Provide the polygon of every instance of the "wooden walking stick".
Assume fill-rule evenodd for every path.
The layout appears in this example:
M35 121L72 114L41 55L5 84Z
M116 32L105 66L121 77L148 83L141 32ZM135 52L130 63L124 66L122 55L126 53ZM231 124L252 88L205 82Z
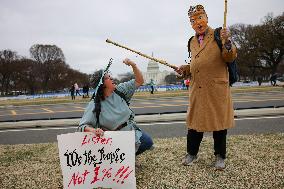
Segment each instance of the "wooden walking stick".
M124 46L112 41L109 39L107 39L106 42L114 45L125 49L137 54L141 56L154 61L169 67L175 70L179 68L178 67L174 65L170 64L163 60L158 59L147 55L132 49L128 47Z
M224 12L224 16L223 29L226 29L226 24L227 10L227 0L225 0L225 5ZM226 41L223 39L222 42L223 46L224 45Z
M107 39L106 42L122 48L128 50L141 56L154 61L158 63L162 64L171 68L175 70L179 69L178 68L176 65L170 64L163 60L158 59L147 55L140 52L132 49L128 47L122 45L112 41L109 39ZM178 80L179 79L188 78L189 76L184 73L181 75L177 75Z
M225 0L225 6L224 15L224 19L223 28L226 28L226 24L227 10L227 0Z

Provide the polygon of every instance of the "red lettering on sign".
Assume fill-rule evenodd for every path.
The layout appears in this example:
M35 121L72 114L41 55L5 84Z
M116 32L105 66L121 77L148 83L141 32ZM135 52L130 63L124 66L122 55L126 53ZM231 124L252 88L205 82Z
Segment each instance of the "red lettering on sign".
M80 185L81 183L84 184L86 177L90 172L89 173L86 169L85 172L81 175L83 176L79 176L79 171L76 175L76 173L73 174L71 179L68 185L68 187L70 187L70 183L71 185L73 180L73 183L74 187L76 184Z
M95 176L94 177L92 182L91 183L91 184L95 183L101 179L98 179L98 177L100 166L99 166L95 168L94 171Z
M88 144L90 140L90 138L87 142L87 136L89 135L85 135L83 140L82 143L82 147L84 144Z
M97 136L92 135L94 134L86 134L83 139L81 145L82 146L88 144L100 144L107 145L107 144L111 145L112 143L112 138L108 138Z

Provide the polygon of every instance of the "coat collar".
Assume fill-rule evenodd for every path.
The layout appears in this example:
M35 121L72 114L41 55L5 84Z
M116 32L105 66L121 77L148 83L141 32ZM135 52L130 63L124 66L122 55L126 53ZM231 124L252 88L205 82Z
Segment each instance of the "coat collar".
M206 32L204 38L203 43L200 47L199 45L197 35L194 37L193 43L194 43L193 45L194 49L197 53L195 54L197 55L206 47L208 43L211 39L213 36L214 38L214 30L210 27L209 26Z

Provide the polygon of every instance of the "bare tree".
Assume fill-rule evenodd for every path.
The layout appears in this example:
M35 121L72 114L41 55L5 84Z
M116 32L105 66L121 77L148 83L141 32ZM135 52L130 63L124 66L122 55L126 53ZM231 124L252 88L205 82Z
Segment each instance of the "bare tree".
M167 75L165 78L165 82L168 84L177 84L177 82L181 81L178 79L176 74L174 73L170 73L170 75Z
M10 90L14 83L12 79L14 77L15 71L14 67L15 63L15 62L18 58L19 57L16 52L12 51L7 49L7 50L0 51L0 90L2 95L3 93L7 94L9 90Z
M18 63L17 68L18 66L19 70L18 90L20 90L33 95L40 90L40 82L41 78L40 71L40 67L39 63L31 59L25 58L23 58L19 60Z
M257 25L255 29L256 31L256 35L254 39L254 43L257 45L259 50L258 53L259 58L266 63L263 67L271 70L271 74L275 74L277 71L279 64L282 62L284 53L284 11L281 16L273 17L273 15L272 14L268 14L265 18L263 25L258 26Z
M50 91L58 91L70 86L76 82L81 86L85 84L89 83L89 76L86 74L71 68L65 63L65 59L63 53L60 48L53 45L35 45L30 48L32 59L18 56L16 52L10 50L6 50L0 51L0 95L7 94L12 91L20 91L26 93L32 94Z
M230 27L232 33L232 37L238 48L238 64L240 75L244 77L250 77L255 80L256 76L260 76L271 75L277 72L280 64L283 63L284 45L284 12L281 16L273 17L272 14L268 14L265 18L262 24L253 26L253 25L236 24Z
M122 83L130 80L135 78L134 74L132 72L128 72L124 74L123 74L121 79L120 79L119 83Z
M55 45L51 45L35 44L30 49L30 53L32 58L33 58L38 62L43 64L47 62L57 61L60 60L64 62L65 60L64 54L63 53L61 49Z
M70 69L68 71L68 76L67 74L66 80L67 86L71 86L72 84L76 83L80 86L84 86L82 85L86 84L90 83L90 77L92 76L84 73L79 72L78 70Z
M30 53L32 58L33 58L40 64L40 68L42 77L42 82L41 80L43 91L47 92L50 87L51 86L49 86L54 75L58 74L59 73L54 70L61 70L58 67L62 66L65 62L65 58L63 53L61 49L55 45L50 45L34 44L30 49Z

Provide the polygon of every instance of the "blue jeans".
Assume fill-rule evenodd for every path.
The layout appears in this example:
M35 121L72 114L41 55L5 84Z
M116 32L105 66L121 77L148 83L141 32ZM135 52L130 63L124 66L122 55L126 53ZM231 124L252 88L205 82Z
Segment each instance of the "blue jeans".
M152 139L147 133L142 130L141 129L142 135L140 138L140 141L141 143L136 153L136 155L138 155L144 152L152 147L153 143Z

